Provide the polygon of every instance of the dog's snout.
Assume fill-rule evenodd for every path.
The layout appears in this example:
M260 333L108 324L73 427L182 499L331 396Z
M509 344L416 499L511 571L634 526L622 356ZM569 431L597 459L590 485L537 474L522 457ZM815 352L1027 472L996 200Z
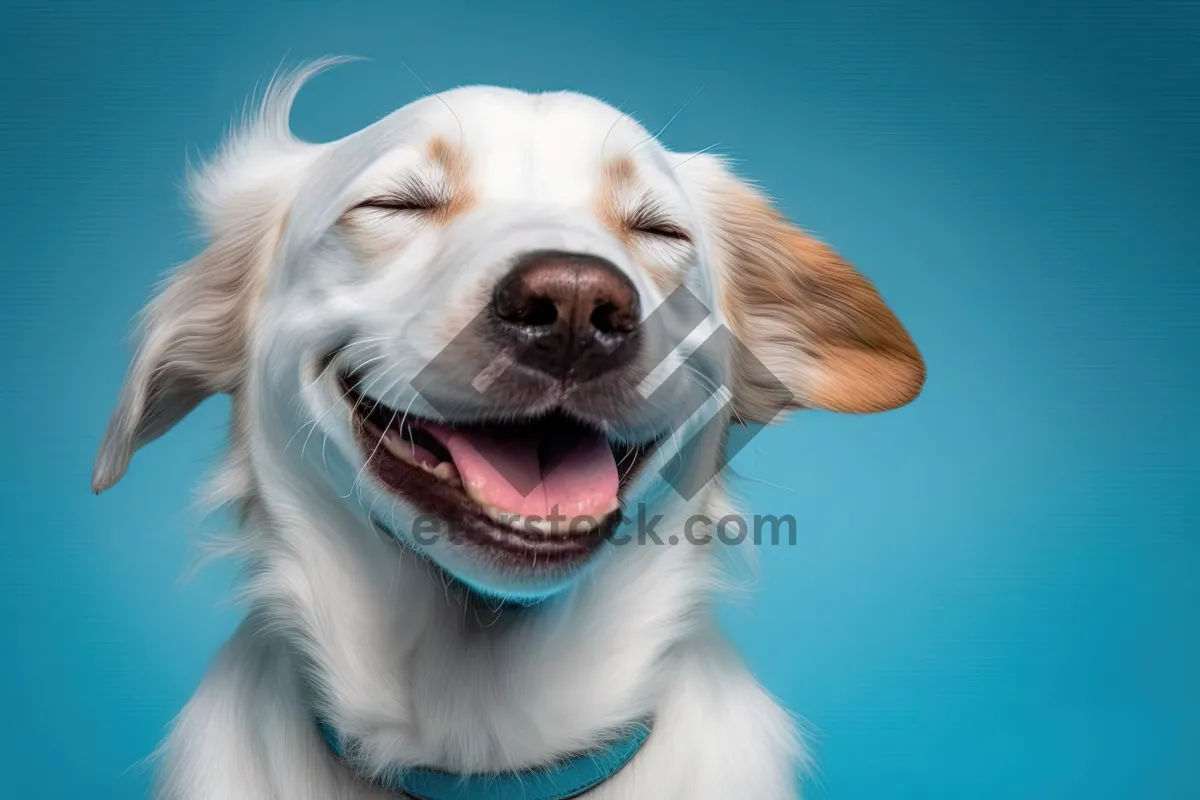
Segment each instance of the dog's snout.
M581 340L591 339L597 335L620 336L632 332L637 326L638 298L636 290L627 277L608 261L594 256L548 253L524 259L499 283L495 296L495 307L498 316L507 323L529 329L559 328Z
M517 358L521 363L557 378L571 377L579 381L594 378L627 362L636 348L640 308L637 290L627 276L609 261L592 255L542 251L526 256L497 284L492 308L504 336L516 344Z

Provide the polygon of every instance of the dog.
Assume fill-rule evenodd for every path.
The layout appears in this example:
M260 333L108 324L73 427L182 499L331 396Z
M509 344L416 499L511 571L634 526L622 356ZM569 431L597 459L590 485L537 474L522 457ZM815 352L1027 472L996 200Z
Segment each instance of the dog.
M142 313L139 344L94 464L93 490L103 492L123 477L134 451L165 433L207 396L231 396L229 450L212 482L211 497L234 510L248 613L172 726L162 748L156 796L173 800L439 798L791 798L808 759L799 725L752 676L718 630L712 609L736 549L712 533L712 522L733 515L722 468L739 430L771 423L802 407L864 414L894 409L919 396L925 363L908 333L869 281L829 248L787 220L760 191L710 152L672 153L626 114L590 96L471 86L425 97L343 139L321 145L300 141L289 130L290 108L304 81L336 62L322 60L273 80L259 108L191 178L190 192L208 247L172 274ZM660 542L632 535L644 514L653 514Z

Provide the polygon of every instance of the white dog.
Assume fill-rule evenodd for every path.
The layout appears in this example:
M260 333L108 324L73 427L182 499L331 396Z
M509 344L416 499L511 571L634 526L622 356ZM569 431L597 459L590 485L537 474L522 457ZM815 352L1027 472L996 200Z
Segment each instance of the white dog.
M146 310L142 339L97 458L93 487L100 492L120 480L134 451L167 431L205 397L222 392L232 396L231 453L214 486L237 511L250 612L172 728L164 748L159 797L186 800L382 798L792 798L805 754L793 721L756 682L719 634L712 609L727 545L710 524L729 515L719 475L732 430L805 406L857 413L894 409L919 395L924 363L907 333L865 277L785 219L713 155L670 153L633 120L600 101L575 94L467 87L420 100L347 138L322 145L297 141L287 126L292 99L323 61L275 83L258 115L193 180L193 196L212 244L176 274Z

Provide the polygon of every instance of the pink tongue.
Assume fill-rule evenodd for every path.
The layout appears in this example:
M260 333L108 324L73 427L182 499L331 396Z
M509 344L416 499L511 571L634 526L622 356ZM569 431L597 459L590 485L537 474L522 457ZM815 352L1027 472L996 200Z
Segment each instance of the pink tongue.
M602 435L592 432L569 443L494 436L475 430L459 430L428 423L424 428L449 451L468 494L478 502L511 514L547 516L557 514L565 517L588 516L598 521L617 507L618 471L610 446Z

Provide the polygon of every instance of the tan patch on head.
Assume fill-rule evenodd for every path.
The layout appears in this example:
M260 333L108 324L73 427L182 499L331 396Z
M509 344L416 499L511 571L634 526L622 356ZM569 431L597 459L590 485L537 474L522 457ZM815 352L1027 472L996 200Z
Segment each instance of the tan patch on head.
M925 379L924 362L912 339L871 283L829 247L795 227L755 191L731 178L711 199L716 217L717 249L724 259L722 305L737 337L795 397L788 407L815 407L842 412L865 413L888 410L908 403L919 394ZM756 380L739 358L738 393L742 413L753 419L769 417L783 402L770 388L772 381Z
M661 291L668 292L680 284L682 277L677 271L661 265L650 263L639 255L626 215L626 211L621 204L622 194L636 183L637 171L634 161L626 155L611 160L604 165L602 179L594 201L595 212L601 223L619 239L638 264Z
M602 224L616 236L628 248L631 244L631 234L628 227L625 212L621 205L622 193L632 186L636 178L636 166L628 156L622 156L609 161L604 165L601 181L594 200L595 211Z
M414 212L422 225L446 225L471 209L477 203L477 196L469 180L470 161L462 150L453 146L443 137L435 136L426 144L426 155L438 168L441 174L440 186L430 186L428 191L434 195L429 198L431 207ZM337 224L350 235L350 241L362 258L371 259L393 253L403 245L403 240L373 233L378 227L359 222L356 212L358 207L354 206L342 214ZM420 198L425 201L425 191Z
M437 209L432 218L437 224L446 224L472 207L476 201L476 196L469 182L469 161L464 151L460 148L452 146L444 137L436 136L430 140L426 148L430 159L441 168L450 189L449 202Z

